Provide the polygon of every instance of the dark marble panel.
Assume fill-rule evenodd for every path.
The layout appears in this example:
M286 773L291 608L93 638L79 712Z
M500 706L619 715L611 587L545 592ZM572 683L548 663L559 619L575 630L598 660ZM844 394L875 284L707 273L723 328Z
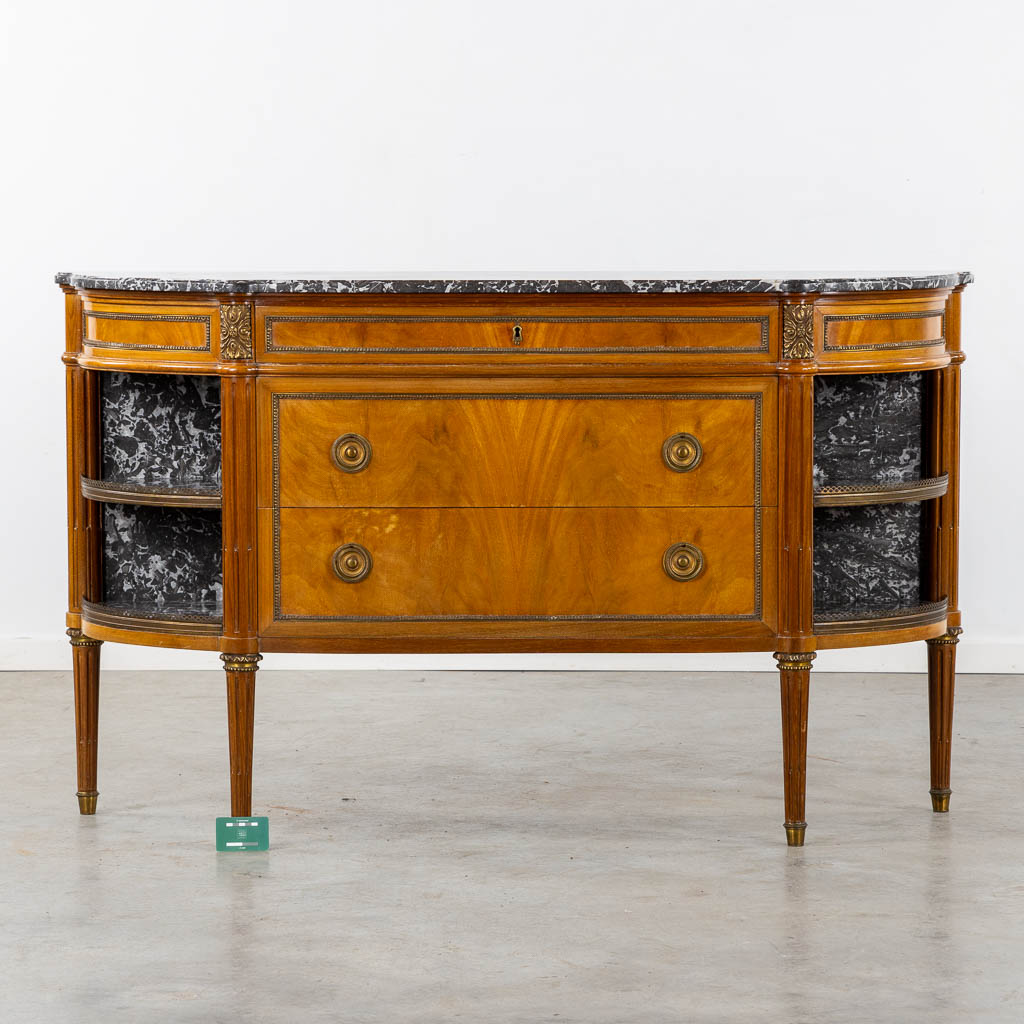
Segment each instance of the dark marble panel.
M921 503L814 509L814 611L817 616L848 612L850 617L911 608L922 602L923 536Z
M219 488L221 476L220 387L217 377L186 375L133 374L103 372L101 389L102 467L104 480L139 484Z
M221 615L223 594L220 511L207 509L187 509L111 504L104 504L104 601L113 607L145 613Z
M892 484L905 483L921 478L924 446L924 421L923 417L924 375L918 372L908 373L819 376L815 381L814 486L875 482Z
M524 294L557 293L566 294L615 293L829 293L871 291L892 291L953 287L971 282L974 277L968 272L925 276L859 276L808 278L660 279L611 280L593 279L478 280L460 279L423 280L290 278L286 279L234 279L207 277L182 278L126 276L98 276L60 273L55 276L56 283L78 288L129 291L255 294L272 293L347 293Z

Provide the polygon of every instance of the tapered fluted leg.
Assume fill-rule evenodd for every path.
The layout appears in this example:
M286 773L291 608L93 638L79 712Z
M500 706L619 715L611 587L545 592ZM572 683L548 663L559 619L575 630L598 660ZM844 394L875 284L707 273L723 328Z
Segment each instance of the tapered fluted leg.
M72 648L74 684L78 788L77 795L81 815L95 814L98 795L97 786L99 682L100 649L102 641L87 637L79 629L67 629Z
M775 656L780 672L782 717L785 809L785 829L788 846L803 846L806 829L805 810L807 731L810 669L815 653L786 653L776 652Z
M252 773L255 687L255 678L261 656L257 654L221 654L226 673L227 693L231 815L236 818L251 815Z
M950 772L955 670L955 654L959 635L963 630L959 627L950 627L944 635L927 641L928 651L931 798L934 812L948 812L950 795Z

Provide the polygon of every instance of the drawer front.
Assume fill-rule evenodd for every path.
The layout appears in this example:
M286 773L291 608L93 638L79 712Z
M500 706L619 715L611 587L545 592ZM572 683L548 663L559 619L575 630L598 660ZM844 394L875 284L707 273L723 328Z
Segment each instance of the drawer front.
M926 358L942 354L945 349L945 303L932 298L911 300L905 299L879 301L874 303L827 300L819 300L815 305L815 335L818 340L817 358L820 363L847 363L851 362L900 363L916 356Z
M181 303L130 302L88 298L83 303L82 324L82 349L85 356L125 361L152 362L155 356L161 362L214 363L217 358L216 350L220 337L220 306L216 301Z
M751 508L714 509L301 509L261 510L261 535L269 533L274 555L273 607L264 612L264 621L313 620L491 619L572 618L758 619L761 615L761 513ZM681 543L691 547L675 550L665 567L666 552ZM690 579L671 578L668 571L685 576L701 569Z
M265 392L261 416L270 420L270 464L261 475L261 505L286 507L645 506L733 506L775 502L760 495L765 434L774 424L764 407L767 384L748 391L711 390L704 382L672 394L631 394L388 396L330 392Z
M509 304L412 307L398 312L394 301L378 308L363 304L346 311L335 306L258 305L256 323L261 360L272 362L309 361L310 355L327 362L370 356L487 355L514 362L531 353L573 355L608 353L721 355L741 359L764 360L770 354L778 307L773 303L673 307L662 303L656 308L620 307L578 308L561 306L549 311Z

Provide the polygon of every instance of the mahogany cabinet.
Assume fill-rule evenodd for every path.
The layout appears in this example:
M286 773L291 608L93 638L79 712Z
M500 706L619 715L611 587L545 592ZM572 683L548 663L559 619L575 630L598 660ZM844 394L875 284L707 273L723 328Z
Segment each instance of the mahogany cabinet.
M924 640L928 645L932 808L948 811L955 645L961 630L957 597L958 447L961 294L971 275L839 280L569 281L312 281L113 279L61 274L66 312L69 557L68 633L73 647L80 811L96 812L99 646L109 641L219 651L227 676L231 813L250 814L255 676L262 652L773 651L781 676L785 827L789 845L803 845L809 671L818 649Z

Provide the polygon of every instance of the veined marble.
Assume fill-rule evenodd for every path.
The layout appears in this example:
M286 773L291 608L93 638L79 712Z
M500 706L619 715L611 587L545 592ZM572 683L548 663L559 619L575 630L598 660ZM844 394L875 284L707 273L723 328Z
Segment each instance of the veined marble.
M885 505L818 508L814 510L814 546L813 571L815 616L847 612L851 619L883 612L906 610L920 604L922 599L921 581L923 557L922 503L896 503Z
M924 379L920 372L907 373L818 376L815 380L814 462L813 479L816 488L832 485L875 482L889 484L907 483L921 478L924 449L923 403Z
M217 616L222 614L223 590L220 511L216 510L104 504L104 602L111 607L144 614L191 615Z
M493 279L489 280L447 279L423 280L286 278L280 279L140 277L136 276L99 276L61 272L55 276L56 283L76 288L149 292L181 292L223 294L305 293L458 294L555 294L644 293L667 294L700 293L830 293L950 288L970 283L974 278L969 271L925 276L859 276L804 278L639 279L606 280L598 279Z
M137 374L109 372L101 374L102 466L104 480L145 485L201 487L216 491L221 485L220 386L217 377L190 375Z

